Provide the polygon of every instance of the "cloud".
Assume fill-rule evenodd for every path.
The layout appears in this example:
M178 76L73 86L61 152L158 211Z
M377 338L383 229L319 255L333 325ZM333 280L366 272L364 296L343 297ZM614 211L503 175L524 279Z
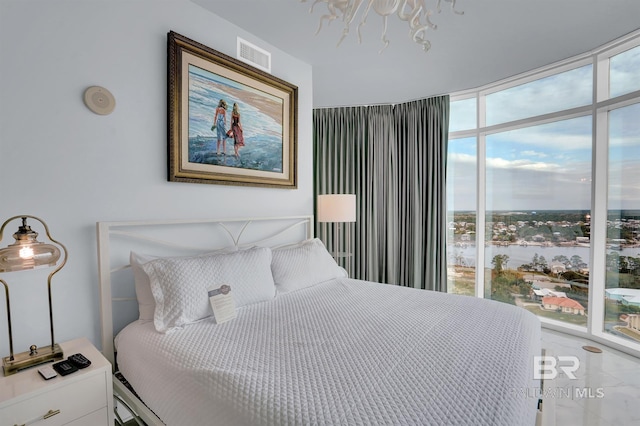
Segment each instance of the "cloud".
M487 135L487 147L494 149L499 149L501 144L512 149L516 145L521 145L520 149L542 153L553 157L557 153L571 151L575 155L576 151L582 150L586 153L590 153L592 146L592 134L591 115L560 121L503 132Z
M528 150L526 151L522 151L521 154L523 156L535 157L544 158L548 157L548 155L546 153L534 151L532 150Z
M590 112L583 116L486 135L486 206L487 210L554 209L561 210L588 209L592 202L592 167L594 142L592 116ZM583 67L530 82L491 94L486 97L486 113L488 126L537 116L580 106L590 105L592 101L593 70L591 64ZM640 200L640 102L609 111L609 144L608 209L638 209ZM474 145L455 145L455 139L450 141L449 161L453 171L449 177L455 186L451 195L457 209L474 209L477 162ZM640 46L613 57L611 68L611 95L616 96L640 89ZM475 98L462 101L451 109L452 125L458 127L453 131L475 128Z
M631 148L630 154L634 153L636 158L640 158L640 120L637 119L640 117L640 103L636 103L625 107L613 110L609 113L610 123L609 127L610 137L610 146L628 149Z
M526 159L508 160L501 158L486 158L486 164L487 168L506 169L537 170L535 171L551 171L560 170L561 168L560 164L551 163L537 162Z
M475 166L477 162L477 157L478 156L461 153L450 153L448 156L448 161L453 162L457 164L467 164L465 165L473 164L475 168Z
M589 208L591 201L591 187L590 182L581 181L579 173L567 174L563 172L545 171L526 169L492 169L487 171L486 206L487 210L518 210L522 209L535 210L569 210Z
M610 93L612 97L621 95L636 90L640 89L640 46L639 46L621 53L611 58L610 69Z
M486 97L486 107L487 125L493 125L581 106L592 104L592 64L585 66L496 92Z

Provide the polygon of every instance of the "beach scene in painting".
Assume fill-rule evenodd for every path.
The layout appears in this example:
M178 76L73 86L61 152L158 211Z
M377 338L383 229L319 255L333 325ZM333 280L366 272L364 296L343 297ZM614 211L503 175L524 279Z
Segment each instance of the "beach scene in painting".
M283 163L283 100L267 93L239 83L193 65L189 65L189 104L188 119L189 133L188 154L189 162L278 173L282 173ZM236 107L234 114L234 103Z

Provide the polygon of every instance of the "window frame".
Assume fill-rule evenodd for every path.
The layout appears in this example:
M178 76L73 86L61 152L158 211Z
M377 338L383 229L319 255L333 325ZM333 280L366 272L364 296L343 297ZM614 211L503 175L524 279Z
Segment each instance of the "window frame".
M606 259L606 239L608 208L608 166L609 134L608 119L610 111L640 102L640 89L611 99L609 93L609 73L611 57L640 45L640 29L629 34L583 54L473 89L450 94L450 101L457 101L476 97L477 128L449 133L449 139L475 137L477 142L476 254L475 297L484 298L485 284L485 250L484 246L486 211L486 135L589 115L592 116L592 155L590 264L587 326L583 327L546 318L540 318L543 327L591 339L640 358L640 343L618 337L604 331ZM486 124L486 96L510 88L584 66L593 64L592 102L588 105L488 126Z

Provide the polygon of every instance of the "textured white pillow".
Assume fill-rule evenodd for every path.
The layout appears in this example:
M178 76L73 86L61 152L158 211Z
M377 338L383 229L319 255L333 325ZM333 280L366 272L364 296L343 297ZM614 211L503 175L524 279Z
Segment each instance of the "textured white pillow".
M130 264L133 272L134 278L136 295L139 306L139 320L144 321L152 321L154 318L155 307L156 303L151 290L149 278L142 265L153 260L165 258L182 258L173 256L167 257L138 253L131 251L130 256ZM228 247L204 254L205 255L220 254L236 252L238 248L232 247Z
M139 320L146 321L150 321L154 319L155 302L151 290L149 278L142 267L142 265L148 262L160 258L157 256L145 255L133 252L130 252L130 263L134 276L136 296L139 306Z
M284 293L304 288L336 278L347 277L346 271L337 264L320 239L316 238L305 241L294 247L274 250L271 268L278 293Z
M250 304L272 299L275 295L275 289L270 267L271 263L271 250L267 248L253 248L247 250L226 254L218 254L179 258L165 258L153 260L142 265L143 269L149 277L151 291L156 304L154 312L154 325L157 331L164 332L212 315L208 297L208 290L226 283L231 286L235 304L237 308Z

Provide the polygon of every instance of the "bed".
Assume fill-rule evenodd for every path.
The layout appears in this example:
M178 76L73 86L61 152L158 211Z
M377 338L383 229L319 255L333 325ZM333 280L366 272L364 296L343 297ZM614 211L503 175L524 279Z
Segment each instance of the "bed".
M534 425L536 420L538 383L533 379L533 357L540 354L540 322L526 310L492 301L350 279L333 261L321 241L312 238L312 216L258 220L98 223L102 299L104 350L131 388L115 387L132 402L144 401L134 408L148 424L187 425L427 424L432 425ZM218 325L200 296L185 303L193 294L202 294L206 285L216 285L230 282L236 303L236 318ZM156 303L154 309L139 304L131 282L141 266L149 278ZM192 247L176 246L175 241L203 242ZM131 252L155 255L142 260L134 258ZM223 278L210 284L213 274Z

